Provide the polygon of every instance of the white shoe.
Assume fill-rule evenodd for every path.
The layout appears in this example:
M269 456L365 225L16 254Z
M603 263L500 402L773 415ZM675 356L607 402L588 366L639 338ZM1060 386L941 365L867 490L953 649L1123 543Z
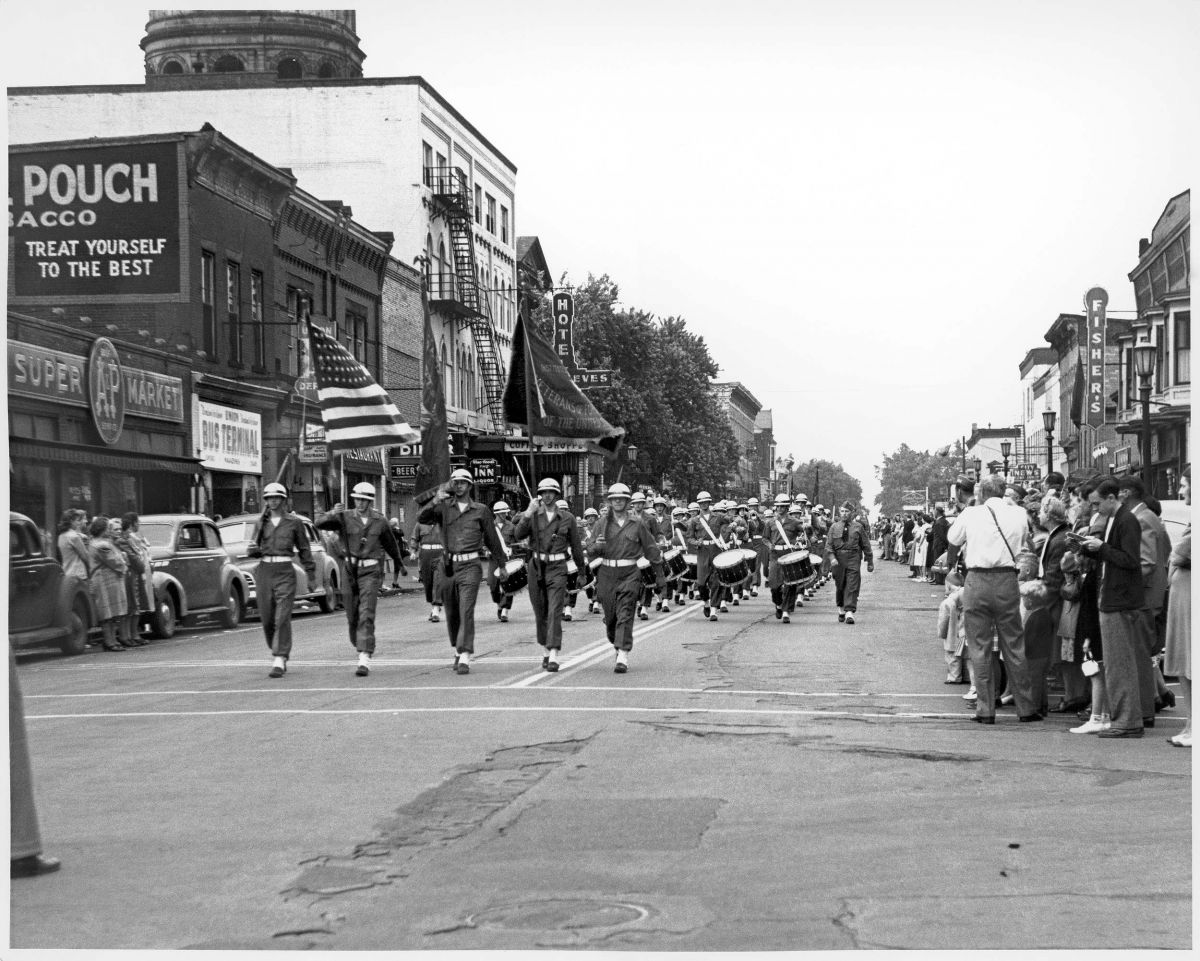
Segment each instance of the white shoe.
M563 612L563 619L569 621L573 621L573 609L569 608L565 608Z
M977 692L975 687L971 686L967 692L962 697L963 700L968 701L972 701L977 700Z
M847 612L845 618L845 623L850 624L854 624L855 620L853 612Z
M434 607L431 611L429 615L429 621L435 623L439 622L440 618L440 608Z
M508 621L508 614L507 610L501 610L499 617L500 621L507 623Z
M1000 698L1000 705L1012 705L1014 702L1014 696L1010 694L1003 694Z
M782 615L781 619L782 623L790 623L790 618L789 614L785 612Z
M623 650L618 650L617 653L615 668L614 669L615 673L626 673L628 669L628 654Z
M1069 729L1072 734L1091 734L1098 733L1111 727L1111 722L1106 723L1095 718L1091 718L1082 725Z
M663 613L668 613L672 610L668 603L664 602L661 608Z
M729 609L726 602L722 601L718 609L720 613L729 614Z

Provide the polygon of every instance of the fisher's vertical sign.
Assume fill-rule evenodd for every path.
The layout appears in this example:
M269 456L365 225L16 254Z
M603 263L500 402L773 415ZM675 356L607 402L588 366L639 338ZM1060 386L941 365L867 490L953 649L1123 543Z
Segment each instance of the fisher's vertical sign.
M9 223L15 297L54 298L53 302L80 302L97 296L124 297L140 301L178 299L181 289L181 236L180 143L175 139L53 149L16 147L9 150Z
M1091 427L1101 427L1104 422L1104 381L1107 291L1100 287L1095 287L1088 290L1085 296L1085 303L1087 314L1084 397L1086 408L1086 424Z
M577 386L581 389L592 387L612 387L612 370L590 370L579 368L576 361L573 340L574 300L570 293L556 293L553 299L554 327L554 350L559 359L570 373Z

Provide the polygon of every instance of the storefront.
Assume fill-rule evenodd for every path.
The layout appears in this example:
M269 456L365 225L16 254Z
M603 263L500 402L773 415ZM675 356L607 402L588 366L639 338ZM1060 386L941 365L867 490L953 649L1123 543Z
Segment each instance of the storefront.
M573 512L579 514L588 506L594 506L603 499L604 452L598 445L584 441L539 441L533 448L533 467L537 477L531 477L530 440L526 438L490 435L469 437L468 466L476 478L477 498L489 504L504 498L516 509L528 503L527 485L534 490L541 479L550 478L558 481Z
M43 529L53 532L64 509L77 508L94 515L118 516L129 510L144 514L187 510L202 470L191 452L186 412L189 387L183 362L162 351L127 344L10 312L8 316L8 414L11 509L31 516Z
M214 518L260 511L263 455L262 415L256 411L214 403L193 395L193 430L197 457L203 470L204 504L197 507Z

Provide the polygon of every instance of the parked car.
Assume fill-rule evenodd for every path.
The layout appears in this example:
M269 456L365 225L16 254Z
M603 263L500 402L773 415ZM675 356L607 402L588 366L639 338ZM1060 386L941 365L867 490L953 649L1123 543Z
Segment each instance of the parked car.
M316 590L308 592L308 578L297 556L293 560L297 589L296 600L315 601L323 612L328 613L336 609L340 600L341 571L337 562L326 550L325 541L309 519L300 515L303 521L316 569ZM245 514L224 518L217 525L225 549L240 571L247 586L246 606L257 609L255 573L260 560L248 556L247 549L256 525L261 518L261 514Z
M188 514L141 515L139 531L150 545L156 610L149 618L150 628L156 636L165 638L173 636L180 621L193 615L217 613L224 627L235 628L243 617L246 601L246 585L240 573L227 554L215 524L205 516Z
M89 631L97 622L86 582L76 577L66 577L59 561L47 553L42 532L29 517L10 511L9 624L10 643L17 647L56 642L65 655L83 653Z

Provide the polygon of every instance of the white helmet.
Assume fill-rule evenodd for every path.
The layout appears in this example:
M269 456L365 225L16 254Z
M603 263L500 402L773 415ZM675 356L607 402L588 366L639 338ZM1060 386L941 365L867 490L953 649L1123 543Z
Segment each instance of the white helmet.
M569 505L567 501L562 499L557 500L555 505L557 509L569 510Z
M794 503L789 507L788 514L794 514L799 515L803 514L803 509L799 502Z
M700 491L695 500L699 503L712 502L712 495L706 491Z
M686 516L687 512L687 508L680 506L676 506L672 511L672 517L681 516Z
M790 500L786 493L778 493L774 499L774 504L776 507L781 506L786 506L790 504Z
M583 516L586 518L598 516L598 512L594 507L589 507L585 509Z
M689 502L687 510L691 511L694 510L698 511L700 508L699 503L695 501Z
M618 482L610 486L606 495L608 499L619 498L629 499L631 496L630 488L626 485Z
M499 500L493 507L494 513L505 513L511 511L509 506L504 500Z
M747 502L747 507L758 507L760 503L758 497L751 497Z
M375 493L374 487L370 484L365 482L360 482L353 487L351 494L351 498L362 498L374 501Z
M465 480L469 483L474 484L474 480L472 475L467 469L460 468L453 471L450 476L450 481L453 482L461 480Z
M561 488L558 482L551 478L545 478L539 482L537 490L540 493L546 490L552 490L561 494Z
M288 495L287 489L281 483L273 482L265 485L262 492L263 498L272 497L279 497L286 498Z
M805 493L801 493L797 495L796 501L803 503L808 503L808 499Z
M644 493L640 491L634 492L631 497L631 503L646 503L647 499Z

